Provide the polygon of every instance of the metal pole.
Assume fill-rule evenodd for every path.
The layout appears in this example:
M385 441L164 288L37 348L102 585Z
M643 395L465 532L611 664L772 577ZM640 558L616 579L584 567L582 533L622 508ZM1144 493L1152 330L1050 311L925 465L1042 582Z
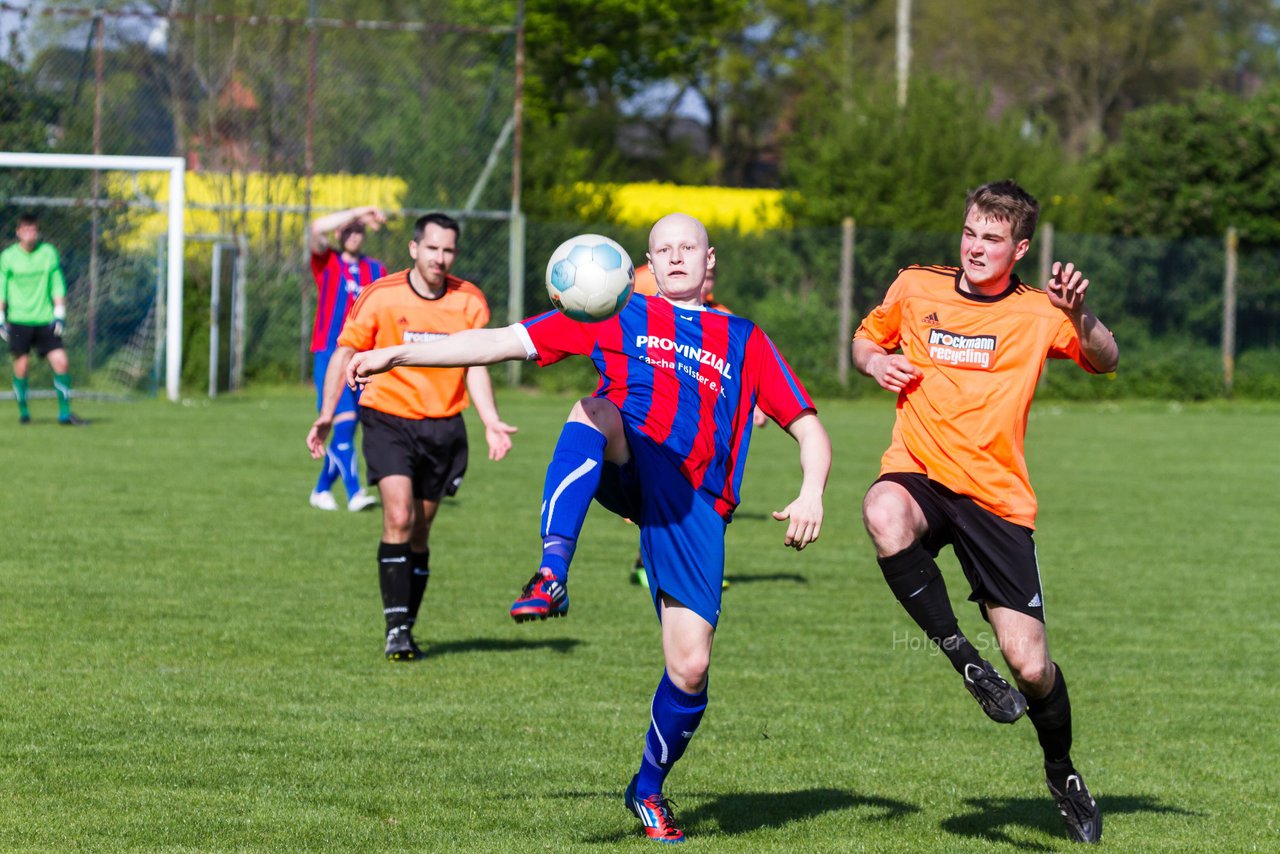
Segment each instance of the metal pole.
M308 10L308 59L305 107L305 148L304 163L305 183L303 229L303 239L304 243L302 265L304 271L309 269L310 238L309 234L313 201L315 86L317 54L316 0L310 0ZM309 378L312 361L310 357L310 346L311 288L305 271L299 281L300 310L298 379L304 382Z
M845 217L842 221L842 236L839 281L839 342L837 354L838 380L843 387L848 385L851 357L852 321L854 310L853 299L856 223L853 217Z
M236 235L234 244L235 254L232 283L232 335L231 362L229 382L231 390L238 391L243 388L246 341L246 294L247 286L246 271L248 248L247 236L242 233Z
M897 103L900 108L906 106L908 89L910 60L910 30L911 0L898 0L897 9L896 57L897 73Z
M521 209L522 157L523 130L522 126L525 48L525 0L518 0L517 7L513 119L514 123L512 153L512 195L509 234L509 270L508 323L518 322L523 315L525 250L525 219ZM508 380L511 385L518 385L521 379L521 363L517 361L508 362Z
M1234 382L1237 296L1238 242L1237 229L1233 226L1228 228L1225 237L1226 256L1224 278L1224 296L1222 334L1222 359L1225 391L1228 397L1232 395Z
M173 162L170 172L167 257L168 279L166 326L167 343L166 390L169 400L175 402L180 399L180 390L183 330L183 258L185 186L185 162L180 158L166 158Z
M99 247L100 213L97 203L100 193L100 172L95 169L92 173L92 197L94 204L91 215L88 310L87 315L87 371L93 371L96 339L96 313L99 276ZM95 54L95 92L92 137L94 155L102 153L102 115L104 72L104 19L99 13L94 22ZM103 3L99 3L100 11Z
M209 340L208 392L210 398L217 397L220 353L221 266L222 251L225 244L215 242L212 253Z
M1051 273L1055 247L1055 229L1052 222L1045 222L1040 227L1039 266L1038 273L1039 277L1038 286L1043 287L1048 283ZM1042 367L1037 385L1042 388L1045 384L1047 371Z

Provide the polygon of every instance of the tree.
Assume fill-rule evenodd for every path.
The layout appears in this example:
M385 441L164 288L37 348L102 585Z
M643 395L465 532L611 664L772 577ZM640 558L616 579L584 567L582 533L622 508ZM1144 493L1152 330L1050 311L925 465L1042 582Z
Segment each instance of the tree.
M1245 242L1280 244L1280 141L1280 86L1273 86L1250 98L1216 91L1203 91L1186 104L1158 104L1128 115L1117 143L1107 155L1100 186L1114 197L1110 226L1123 234L1175 236L1220 236L1228 226L1236 226Z
M1050 118L1061 132L1068 151L1076 155L1092 151L1118 132L1121 119L1128 110L1169 99L1208 84L1233 86L1258 75L1274 76L1277 66L1273 34L1278 12L1270 0L1241 0L1231 3L1206 3L1201 0L1066 0L1028 4L1023 0L936 0L921 4L916 55L936 70L953 70L1032 112Z
M865 226L920 232L957 230L966 191L987 181L1014 177L1042 200L1045 218L1065 227L1077 226L1088 207L1085 199L1090 183L1081 170L1069 166L1052 135L1011 115L990 119L990 98L973 88L957 82L916 75L905 108L898 108L893 84L886 78L858 89L847 106L823 92L810 92L802 102L784 151L787 186L795 190L787 204L799 224L832 225L849 215Z

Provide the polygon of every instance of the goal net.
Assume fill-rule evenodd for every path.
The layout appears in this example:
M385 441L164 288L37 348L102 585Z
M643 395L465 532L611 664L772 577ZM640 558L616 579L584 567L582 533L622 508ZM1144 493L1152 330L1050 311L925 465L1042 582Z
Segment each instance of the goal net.
M14 242L17 223L25 213L37 217L41 240L57 249L66 283L66 327L63 337L78 395L131 395L164 392L172 400L178 400L182 346L184 164L182 158L0 152L0 241L6 246ZM30 378L33 391L52 385L45 360L32 359ZM0 348L5 374L11 362L7 348Z

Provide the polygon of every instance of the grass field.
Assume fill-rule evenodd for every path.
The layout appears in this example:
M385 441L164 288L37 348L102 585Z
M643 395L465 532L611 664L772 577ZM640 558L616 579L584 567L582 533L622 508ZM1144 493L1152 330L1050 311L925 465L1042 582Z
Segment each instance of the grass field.
M303 446L313 399L302 389L180 404L83 404L94 425L78 431L55 427L53 401L36 401L37 423L21 428L5 409L0 425L7 479L0 564L0 848L7 850L378 851L651 850L620 798L638 760L660 662L656 621L646 593L626 582L637 533L597 508L589 519L572 578L569 618L517 627L505 610L533 567L542 472L569 399L504 393L504 417L522 428L512 457L499 464L474 457L462 494L443 509L433 534L433 572L420 639L431 646L427 662L406 666L384 662L375 563L378 515L316 512L305 501L316 471ZM1028 450L1043 509L1038 538L1054 651L1071 683L1078 761L1105 813L1104 845L1115 851L1275 850L1280 843L1280 727L1276 727L1280 668L1280 405L1177 407L1154 403L1064 406L1042 403L1033 415ZM858 503L887 440L893 409L888 399L822 407L837 450L822 541L800 555L785 549L768 511L786 503L799 480L793 443L773 427L754 442L739 517L729 530L729 588L711 678L711 708L668 787L695 851L1046 851L1070 848L1044 787L1031 725L988 723L943 659L930 653L884 585L859 522ZM980 644L989 639L949 555L943 565L965 629Z

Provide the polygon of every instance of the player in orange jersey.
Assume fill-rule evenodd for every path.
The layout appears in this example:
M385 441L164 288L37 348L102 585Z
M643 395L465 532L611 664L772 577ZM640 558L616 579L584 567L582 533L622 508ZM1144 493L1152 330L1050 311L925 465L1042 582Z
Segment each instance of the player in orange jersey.
M864 521L890 589L929 638L943 650L985 712L995 721L1013 723L1026 712L1044 750L1047 783L1074 841L1096 842L1102 833L1101 813L1071 760L1071 709L1062 671L1050 657L1045 630L1043 597L1033 536L1037 501L1028 479L1023 446L1029 408L1046 358L1070 358L1091 373L1112 372L1119 355L1112 334L1084 303L1089 281L1070 263L1055 263L1044 291L1021 283L1012 268L1027 252L1040 210L1037 201L1011 180L984 185L970 193L966 201L960 267L916 266L902 271L879 306L864 319L853 340L855 367L899 398L891 445L883 456L880 478L868 489L863 506ZM960 630L935 559L941 547L950 543L1019 688L1014 689L979 655Z
M412 661L423 657L411 634L429 578L429 532L442 498L461 478L467 463L467 434L460 413L468 404L468 392L484 425L490 460L500 460L511 447L510 434L516 431L500 419L486 367L465 368L397 368L376 378L364 389L359 402L368 482L380 488L384 529L378 551L379 575L387 633L385 655L391 661ZM430 213L417 220L409 250L414 266L367 285L351 309L325 376L321 411L305 439L313 457L321 459L344 383L347 365L357 351L444 338L457 331L486 327L490 317L487 302L477 286L451 275L459 233L459 223L444 214Z

